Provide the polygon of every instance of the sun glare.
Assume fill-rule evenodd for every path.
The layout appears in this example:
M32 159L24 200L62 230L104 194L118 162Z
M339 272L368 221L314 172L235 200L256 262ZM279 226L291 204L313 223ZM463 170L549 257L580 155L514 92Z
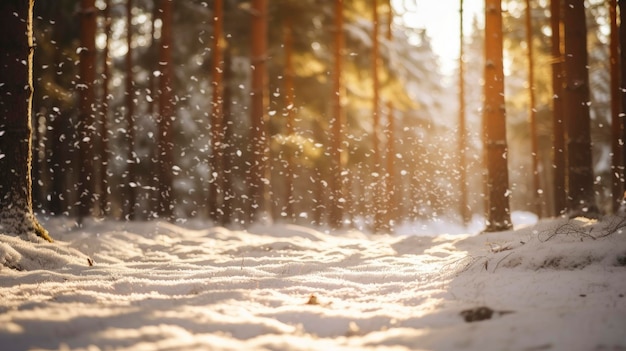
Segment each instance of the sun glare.
M393 0L392 3L397 14L404 25L420 29L425 29L427 35L431 40L432 48L440 58L441 69L443 73L450 74L457 66L459 51L459 0L441 0L437 1L427 0ZM475 17L482 25L484 0L463 0L464 35L468 36L472 29L472 23Z

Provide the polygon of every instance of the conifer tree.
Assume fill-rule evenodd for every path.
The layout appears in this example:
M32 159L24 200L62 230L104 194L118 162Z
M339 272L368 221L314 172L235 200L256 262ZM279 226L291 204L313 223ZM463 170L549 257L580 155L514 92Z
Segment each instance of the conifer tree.
M32 207L32 186L31 171L32 153L31 149L32 139L31 119L33 86L32 81L33 40L32 32L33 20L32 16L33 0L2 0L0 4L0 43L0 75L4 83L0 87L0 228L4 233L24 236L30 239L36 235L52 243L52 238L36 219Z

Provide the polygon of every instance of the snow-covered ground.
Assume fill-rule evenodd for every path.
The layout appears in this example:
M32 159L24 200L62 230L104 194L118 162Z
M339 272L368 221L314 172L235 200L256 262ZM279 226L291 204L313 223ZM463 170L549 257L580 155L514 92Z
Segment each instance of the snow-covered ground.
M476 235L465 234L371 236L355 231L327 233L292 225L257 226L246 232L192 224L179 226L164 222L128 223L109 221L88 223L79 230L67 220L57 219L44 222L58 242L35 244L0 234L0 350L476 350L626 350L626 231L626 218L609 217L599 222L583 220L547 220L509 232Z

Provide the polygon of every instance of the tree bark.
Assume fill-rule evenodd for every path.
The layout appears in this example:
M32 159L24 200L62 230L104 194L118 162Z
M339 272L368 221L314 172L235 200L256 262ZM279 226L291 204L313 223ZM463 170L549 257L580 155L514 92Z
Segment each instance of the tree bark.
M620 71L620 99L622 112L626 112L626 0L618 0L620 26L619 27L619 51L620 55L619 57L621 70ZM623 126L621 139L626 141L626 126ZM622 154L622 165L626 166L626 150ZM624 122L622 116L622 124Z
M464 40L463 17L463 0L460 0L459 6L459 14L460 18L459 31L460 31L459 40L460 49L459 56L459 122L458 130L459 140L458 150L459 164L459 191L460 195L459 204L459 210L463 224L467 225L471 219L470 209L468 205L467 194L467 171L466 167L467 163L467 139L466 116L465 91L464 58Z
M292 17L288 15L284 20L283 26L284 34L285 75L284 86L285 91L284 96L285 113L286 117L286 135L288 139L295 136L295 97L294 78L293 55L293 22ZM285 188L284 209L288 220L292 221L295 219L294 206L295 201L293 196L295 175L294 152L292 148L288 147L285 151L285 173L286 183ZM287 145L291 146L291 142Z
M344 202L341 151L341 147L344 119L344 113L342 104L343 92L342 72L344 43L343 22L344 24L343 4L343 0L335 0L334 23L333 40L334 38L333 53L332 94L331 98L332 104L332 112L330 124L331 133L330 152L331 158L330 183L331 201L329 212L329 222L330 226L336 229L341 228L344 215ZM318 179L318 184L322 179Z
M108 196L109 192L108 181L109 145L109 128L108 123L109 101L109 81L110 71L109 67L110 63L109 54L109 50L111 33L111 0L106 0L103 15L105 24L104 31L106 38L105 46L103 51L102 94L101 100L102 102L100 114L100 165L99 169L100 177L100 196L99 200L100 214L105 217L109 210Z
M134 220L136 216L137 193L136 164L137 161L134 149L135 139L135 120L134 111L135 107L134 96L133 62L132 57L133 52L132 47L133 30L132 25L132 0L126 0L126 24L127 38L126 36L127 52L125 58L126 69L125 84L125 103L127 128L126 132L127 150L126 192L125 190L126 199L125 214L126 219Z
M624 180L623 145L624 141L623 136L623 123L620 87L620 69L624 69L620 67L619 46L619 31L617 23L617 7L616 0L609 0L610 24L610 78L611 103L612 157L612 211L617 211L623 200L624 196Z
M263 218L272 219L272 210L269 199L270 183L270 169L269 165L270 157L267 107L268 107L267 63L268 9L268 0L252 0L252 6L251 47L252 81L251 117L252 127L251 133L252 153L252 163L250 170L249 186L251 205L250 211L251 221L255 221Z
M529 114L531 141L532 174L533 188L533 193L531 197L534 210L539 219L543 217L543 199L540 181L539 155L537 129L535 89L534 66L533 44L532 23L532 12L530 0L526 0L526 37L527 47L528 69L528 83L529 105Z
M159 161L158 172L155 176L158 180L159 203L158 212L159 216L169 220L173 219L173 206L172 202L173 180L173 149L174 143L172 129L172 122L174 117L173 108L172 83L173 70L172 67L172 30L173 0L161 0L161 17L162 23L159 56L160 73L159 82L159 107L158 130L158 157Z
M506 136L506 121L504 91L502 22L501 0L486 0L485 5L486 14L485 19L485 71L483 123L485 128L487 181L487 192L488 204L487 211L486 232L502 231L512 228L509 205L509 199L507 157L508 150Z
M553 116L553 161L554 215L561 215L565 213L567 208L566 183L566 164L565 125L563 106L563 84L564 80L563 64L564 60L562 48L561 31L561 0L551 0L550 6L551 18L551 29L552 33L551 42L552 64Z
M210 174L209 179L209 195L208 204L209 218L217 222L223 214L220 208L221 200L223 193L223 142L224 134L223 101L223 49L224 45L223 26L223 0L214 0L213 23L213 43L212 47L213 51L212 102L212 109L210 117L211 135L211 153L209 157Z
M386 215L385 222L388 223L390 230L393 230L393 225L399 220L399 203L397 193L398 189L396 171L396 149L395 140L396 139L394 105L390 99L387 103L387 117L386 138L387 142L386 146L386 166L387 174L385 188L387 193L385 198L387 203L385 209ZM387 15L387 28L386 39L390 45L393 38L392 28L393 16L393 8L390 0L387 3L388 12Z
M80 17L81 25L80 39L79 90L79 124L78 128L79 136L79 175L77 187L79 199L78 212L79 221L90 215L94 204L95 191L94 166L95 151L94 146L95 142L93 130L95 126L95 60L96 50L95 43L97 10L95 6L95 0L82 0Z
M372 37L372 78L373 84L372 89L373 93L372 106L372 147L373 159L372 172L377 175L373 181L373 187L374 199L373 203L374 221L374 225L373 229L375 233L378 233L389 230L388 223L385 223L385 207L384 199L386 195L385 182L385 173L382 162L379 131L380 127L380 100L379 63L379 27L378 0L373 0L373 17L372 22L373 26Z
M32 184L31 171L32 153L31 149L32 137L31 121L33 88L32 79L32 67L33 53L32 20L33 0L2 0L0 4L0 37L0 75L4 83L0 88L0 222L3 232L33 239L36 235L52 243L52 239L35 218L32 207Z
M584 0L566 0L564 8L565 92L564 114L568 119L567 123L568 135L567 141L568 157L568 204L570 217L581 215L595 218L598 214L598 209L595 203L593 184L593 171L591 145L589 104L590 100L587 51L587 36Z

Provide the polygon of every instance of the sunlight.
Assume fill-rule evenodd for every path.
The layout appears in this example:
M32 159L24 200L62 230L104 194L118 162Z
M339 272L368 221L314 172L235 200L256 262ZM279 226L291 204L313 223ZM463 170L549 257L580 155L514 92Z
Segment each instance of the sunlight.
M426 0L416 0L417 6L409 5L407 0L393 0L392 3L398 16L396 20L399 20L404 26L421 29L425 29L427 35L431 38L434 51L439 55L442 73L450 75L457 66L459 51L459 0L453 0L430 1ZM484 5L482 0L464 0L463 4L464 8L464 33L467 37L471 32L473 19L476 18L482 27L483 19L483 9Z

